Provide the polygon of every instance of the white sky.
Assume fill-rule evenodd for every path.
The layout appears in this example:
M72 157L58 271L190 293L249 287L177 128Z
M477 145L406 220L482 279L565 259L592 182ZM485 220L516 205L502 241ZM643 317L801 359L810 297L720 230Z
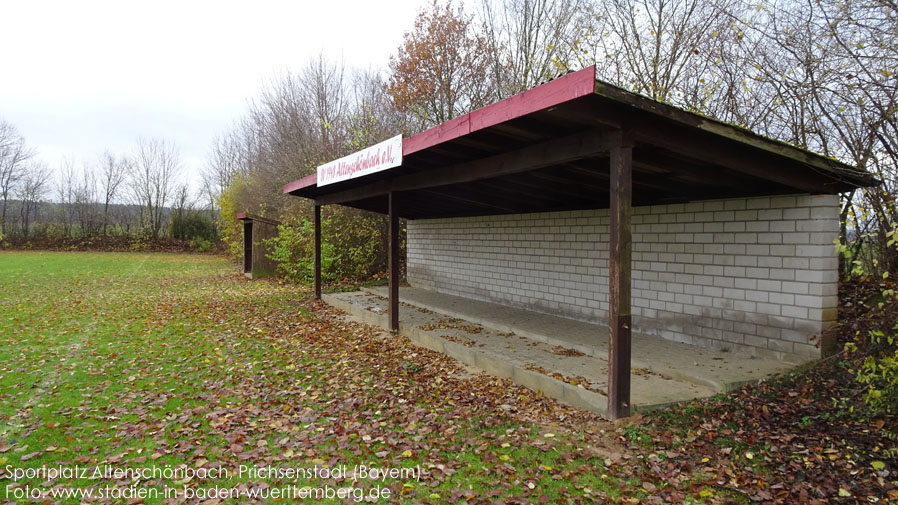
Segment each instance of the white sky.
M258 95L263 85L289 69L297 70L321 53L352 68L386 69L389 55L395 52L405 32L412 29L415 16L428 0L359 1L355 0L292 1L168 0L0 0L0 117L13 124L47 164L57 170L65 157L75 159L77 163L92 162L106 149L119 153L131 151L138 136L166 138L180 147L184 180L195 185L214 136L224 131L245 112L248 100Z

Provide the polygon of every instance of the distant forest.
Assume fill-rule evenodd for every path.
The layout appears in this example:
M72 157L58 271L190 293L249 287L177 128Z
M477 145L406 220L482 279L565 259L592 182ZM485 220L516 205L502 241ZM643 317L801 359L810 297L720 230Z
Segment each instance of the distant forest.
M71 239L77 240L110 237L132 237L150 239L150 235L142 224L141 217L147 209L135 204L110 203L108 207L94 202L76 202L60 203L48 201L30 202L19 200L8 200L7 205L7 220L3 237L11 246L39 239L43 243ZM168 225L159 235L160 240L166 238L190 241L199 237L212 242L218 237L213 224L219 213L212 209L199 209L180 207L164 207L162 211L162 219ZM205 247L213 247L215 243L209 243Z
M132 153L118 155L106 151L92 163L84 163L79 169L71 160L63 164L60 176L54 180L53 173L45 164L35 159L35 150L29 146L13 125L0 119L0 246L77 247L85 245L102 248L105 243L115 247L150 248L163 242L181 241L184 247L202 251L214 249L219 241L216 223L217 214L210 203L200 206L190 192L186 184L179 183L177 176L180 166L177 148L165 140L139 138Z

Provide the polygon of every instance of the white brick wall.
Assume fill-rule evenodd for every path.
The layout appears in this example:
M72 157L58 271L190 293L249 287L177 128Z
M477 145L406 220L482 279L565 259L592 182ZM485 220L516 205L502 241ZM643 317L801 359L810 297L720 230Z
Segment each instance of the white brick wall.
M820 356L815 337L837 316L837 259L833 245L838 233L838 197L833 195L800 195L696 202L633 208L633 330L679 341L785 359L806 359ZM408 221L408 281L414 286L591 321L606 322L608 306L608 210L581 211Z

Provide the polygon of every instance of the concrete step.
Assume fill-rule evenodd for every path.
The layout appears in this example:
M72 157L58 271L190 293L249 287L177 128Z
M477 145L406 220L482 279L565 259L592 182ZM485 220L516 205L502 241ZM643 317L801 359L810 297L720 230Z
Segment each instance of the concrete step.
M467 320L500 332L512 332L550 345L571 348L590 356L607 359L608 351L608 333L607 326L451 295L410 287L400 289L400 299L405 303L452 317ZM781 373L795 367L793 363L749 356L672 341L646 334L633 333L631 363L633 368L707 387L719 392L727 392L777 373ZM387 295L385 287L362 288L372 294L383 297Z
M601 414L607 413L607 361L605 357L587 354L572 347L531 338L517 333L514 328L498 329L429 309L402 303L400 307L400 334L407 337L415 344L450 356L465 364L479 368L493 375L510 378L514 382L573 406ZM644 368L634 368L631 378L631 399L633 412L643 412L699 397L712 396L716 391L710 387L651 372ZM357 320L386 329L388 324L386 298L367 291L324 295L324 300L333 306L345 311Z

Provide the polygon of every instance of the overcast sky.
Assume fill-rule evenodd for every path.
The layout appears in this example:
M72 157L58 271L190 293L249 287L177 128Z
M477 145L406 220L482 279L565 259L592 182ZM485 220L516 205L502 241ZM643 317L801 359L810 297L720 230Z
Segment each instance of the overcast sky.
M195 184L212 140L243 114L248 100L256 96L263 85L289 69L298 69L322 52L349 67L384 69L426 0L355 1L349 0L300 1L256 0L242 2L197 0L109 1L79 0L0 0L0 117L14 124L47 164L56 169L65 157L89 163L106 148L116 152L129 151L139 136L165 138L180 146L184 177Z

